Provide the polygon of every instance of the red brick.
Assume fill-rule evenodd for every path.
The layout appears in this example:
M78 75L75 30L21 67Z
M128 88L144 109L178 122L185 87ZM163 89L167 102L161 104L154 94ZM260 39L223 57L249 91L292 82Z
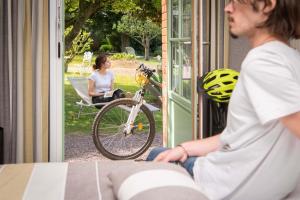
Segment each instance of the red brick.
M167 64L166 59L165 59L163 60L162 61L162 71L166 66L166 62Z
M167 13L162 13L162 21L166 21L167 19Z
M167 35L163 35L162 38L162 43L165 43L166 45L167 41Z
M162 6L165 5L167 5L167 0L162 0L161 2Z
M167 36L167 28L162 28L162 36Z
M167 44L162 44L162 52L166 52L167 50Z
M166 5L162 5L162 13L166 13L167 11L167 5L165 4Z
M167 52L162 52L162 58L167 58Z

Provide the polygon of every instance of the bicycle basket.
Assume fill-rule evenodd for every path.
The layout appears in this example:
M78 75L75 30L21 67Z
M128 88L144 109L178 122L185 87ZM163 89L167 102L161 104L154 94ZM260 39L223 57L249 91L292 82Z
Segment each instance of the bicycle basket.
M138 70L136 73L136 81L140 86L144 86L148 84L149 82L149 78L148 78L146 73L145 75L145 72Z

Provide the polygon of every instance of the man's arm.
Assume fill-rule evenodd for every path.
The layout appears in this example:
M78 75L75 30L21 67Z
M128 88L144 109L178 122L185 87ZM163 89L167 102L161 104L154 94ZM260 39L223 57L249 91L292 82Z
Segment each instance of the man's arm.
M220 139L220 134L214 136L199 140L186 142L182 143L181 145L187 152L189 157L190 156L204 156L211 152L215 151L220 148L221 144Z
M283 123L283 125L286 127L294 134L300 139L300 112L296 112L298 113L294 113L290 115L284 117L279 120Z
M221 144L220 139L220 135L216 135L205 139L193 141L185 142L181 144L181 145L169 150L165 151L161 153L156 157L154 161L161 161L165 162L174 161L179 161L184 162L187 158L189 156L204 156L209 153L215 151L220 148Z

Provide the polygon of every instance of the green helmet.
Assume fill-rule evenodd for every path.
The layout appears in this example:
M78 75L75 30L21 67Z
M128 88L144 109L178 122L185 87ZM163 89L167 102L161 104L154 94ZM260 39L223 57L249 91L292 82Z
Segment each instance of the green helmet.
M205 93L211 97L213 101L220 102L229 102L230 97L233 90L237 81L239 74L240 73L236 71L231 69L227 69L223 68L224 69L219 69L209 72L202 77L202 87Z

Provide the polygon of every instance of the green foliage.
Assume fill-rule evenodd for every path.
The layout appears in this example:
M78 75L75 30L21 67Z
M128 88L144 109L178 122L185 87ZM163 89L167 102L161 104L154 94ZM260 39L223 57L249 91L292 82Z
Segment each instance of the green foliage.
M76 36L83 30L90 33L90 37L94 40L90 47L94 51L98 51L101 46L108 44L103 42L108 34L111 41L112 49L115 51L121 51L121 47L124 47L124 42L121 38L120 32L112 28L114 23L115 25L121 19L122 15L130 15L142 22L137 25L147 25L149 20L153 23L159 25L161 22L161 0L89 0L64 0L65 6L65 30L68 30L65 36L65 49L69 52L65 55L70 54L71 48L76 49L76 47L70 47L74 44L73 40L76 40ZM149 51L149 47L145 48L146 43L146 39L151 39L148 34L143 34L144 39L135 34L132 40L138 41L143 47ZM107 51L111 47L102 47ZM134 49L139 49L137 44ZM137 32L141 32L141 30L137 30ZM159 32L160 28L158 28Z
M137 5L133 0L115 0L113 4L112 5L112 10L117 13L122 13L124 14L136 12L137 11L142 9L138 6Z
M117 54L113 54L110 58L110 59L115 60L131 60L135 59L135 55L131 54L123 53L115 53Z
M136 39L140 40L144 40L145 38L149 38L150 40L158 36L161 32L161 27L156 24L149 18L142 20L132 16L128 15L124 15L121 19L117 24L116 27L118 31L122 33L126 33L130 36Z
M154 56L162 56L162 52L161 45L160 47L154 50L153 55Z
M71 48L67 51L66 50L65 54L67 58L65 61L67 65L76 55L82 54L86 51L89 51L92 43L93 43L93 39L91 39L90 35L91 34L83 30L78 34L72 42L72 44ZM70 28L66 29L64 34L67 35L68 33L72 28L73 27L68 27Z
M161 0L135 0L136 4L142 9L134 13L134 16L140 19L146 20L144 19L149 18L154 22L158 24L162 23L161 22Z
M158 72L157 72L154 74L153 74L151 78L155 81L159 83L162 83L162 72L160 71Z
M105 45L101 45L99 49L100 52L111 52L113 48L113 46L109 44L103 44Z
M161 0L152 0L152 5L159 11L161 11Z
M111 52L113 49L113 47L110 41L109 36L108 34L105 39L104 44L101 45L99 49L101 53L102 52Z
M149 61L149 56L150 42L160 34L161 34L161 28L149 18L144 19L140 19L136 17L129 15L123 15L121 19L116 26L116 28L119 32L127 34L136 41L144 47L145 51L145 59Z

